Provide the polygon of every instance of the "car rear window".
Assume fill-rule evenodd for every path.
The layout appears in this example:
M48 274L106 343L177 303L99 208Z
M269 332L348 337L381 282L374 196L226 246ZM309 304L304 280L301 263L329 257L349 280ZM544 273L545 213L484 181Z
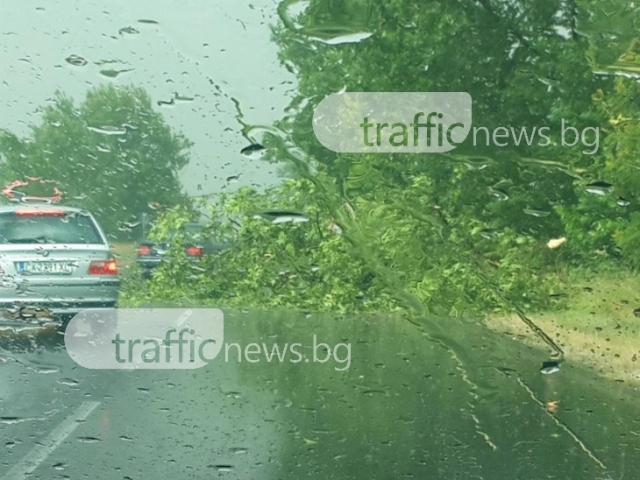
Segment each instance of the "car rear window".
M56 243L79 244L92 244L103 243L91 217L73 212L66 214L52 216L48 215L32 215L24 216L18 215L13 212L0 214L0 242L5 243Z

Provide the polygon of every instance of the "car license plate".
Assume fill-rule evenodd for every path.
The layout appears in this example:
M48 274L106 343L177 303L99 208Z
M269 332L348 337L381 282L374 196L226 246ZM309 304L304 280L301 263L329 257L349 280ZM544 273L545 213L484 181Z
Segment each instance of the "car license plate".
M21 274L38 275L38 274L43 275L56 274L60 275L71 274L77 266L77 262L61 262L51 261L49 262L16 262L17 271Z

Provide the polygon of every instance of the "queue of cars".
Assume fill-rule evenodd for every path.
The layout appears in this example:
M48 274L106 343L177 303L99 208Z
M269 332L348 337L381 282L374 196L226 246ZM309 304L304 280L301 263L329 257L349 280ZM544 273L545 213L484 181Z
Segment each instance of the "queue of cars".
M84 208L61 205L61 193L56 188L52 197L34 197L14 192L12 188L26 186L28 182L15 181L0 192L9 201L0 206L0 330L43 326L63 324L81 311L94 308L113 308L117 306L120 288L119 267L105 233L94 216ZM187 223L182 243L185 254L191 261L198 262L208 254L219 252L229 247L229 242L213 238L200 223ZM176 231L162 241L144 240L136 246L136 262L144 278L150 278L157 267L167 260L171 246L175 244ZM265 212L273 215L264 218L276 222L284 221L282 212Z

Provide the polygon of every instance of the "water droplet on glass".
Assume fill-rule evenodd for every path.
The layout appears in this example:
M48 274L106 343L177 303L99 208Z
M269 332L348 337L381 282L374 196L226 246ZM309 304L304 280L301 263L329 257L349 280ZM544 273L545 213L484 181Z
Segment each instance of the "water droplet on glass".
M214 467L217 471L222 473L226 472L230 472L233 470L233 466L229 465L215 465Z
M173 98L169 100L158 100L157 103L158 106L171 106L175 104L175 99Z
M121 74L124 73L132 71L133 69L116 70L114 69L103 69L105 70L100 70L100 74L109 78L115 78Z
M498 233L498 230L494 228L483 228L478 232L480 236L486 239L492 239L496 237Z
M0 417L0 423L8 425L13 425L25 420L18 417Z
M552 374L557 372L560 370L560 366L559 362L555 361L545 361L542 365L540 372L543 374Z
M124 135L128 132L125 128L113 126L108 126L96 127L88 126L87 129L93 132L108 135Z
M278 223L299 223L308 222L309 218L303 214L298 212L286 211L264 211L266 212L261 212L255 215L254 218L259 219L259 218L264 219L270 221L275 224Z
M245 156L252 158L259 158L263 155L266 150L265 147L260 144L254 143L242 149L240 153Z
M233 391L229 391L227 392L223 392L223 393L226 397L238 399L243 397L242 396L241 392Z
M486 169L490 164L491 162L484 158L464 157L458 161L464 165L470 170L474 171L478 171ZM505 191L500 190L496 190L498 191L506 195ZM494 187L492 190L496 189Z
M176 101L181 102L190 102L194 101L194 98L180 95L176 92L174 97Z
M492 195L500 200L507 200L509 199L509 195L503 190L499 189L490 188L490 191Z
M128 26L129 27L124 27L119 30L120 35L125 34L138 34L139 32L139 31L132 27Z
M231 448L230 449L231 453L236 454L246 454L250 451L249 450L248 448L240 447L233 447Z
M314 30L314 34L307 37L311 40L320 42L329 45L336 45L348 43L358 43L371 37L374 33L370 32L359 32L344 34L339 34L335 36L331 36L331 30L323 31Z
M546 217L550 215L550 211L544 211L532 209L524 209L523 212L528 215L530 215L536 217Z
M68 63L75 66L85 66L88 62L84 58L77 55L71 55L65 59L67 63Z
M607 182L598 180L590 183L584 189L589 193L603 196L607 194L612 188L612 184Z
M86 444L96 443L102 441L98 438L89 436L86 436L82 437L78 437L77 440L82 443L88 443Z
M65 378L63 379L58 381L59 384L71 386L76 386L80 383L79 382L70 378Z
M33 369L36 373L45 374L52 374L59 373L59 369L54 367L37 367Z

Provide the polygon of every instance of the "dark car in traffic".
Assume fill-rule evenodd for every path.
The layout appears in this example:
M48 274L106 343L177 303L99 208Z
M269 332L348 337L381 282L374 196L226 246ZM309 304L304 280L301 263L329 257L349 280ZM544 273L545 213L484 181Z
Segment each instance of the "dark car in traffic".
M222 241L207 234L204 230L204 225L196 223L190 223L185 226L186 233L190 241L183 242L183 246L186 256L193 261L198 261L207 254L218 252L228 248L228 242ZM136 261L140 268L144 278L150 278L157 267L164 261L174 242L175 233L173 233L164 241L143 240L139 245L136 252Z

